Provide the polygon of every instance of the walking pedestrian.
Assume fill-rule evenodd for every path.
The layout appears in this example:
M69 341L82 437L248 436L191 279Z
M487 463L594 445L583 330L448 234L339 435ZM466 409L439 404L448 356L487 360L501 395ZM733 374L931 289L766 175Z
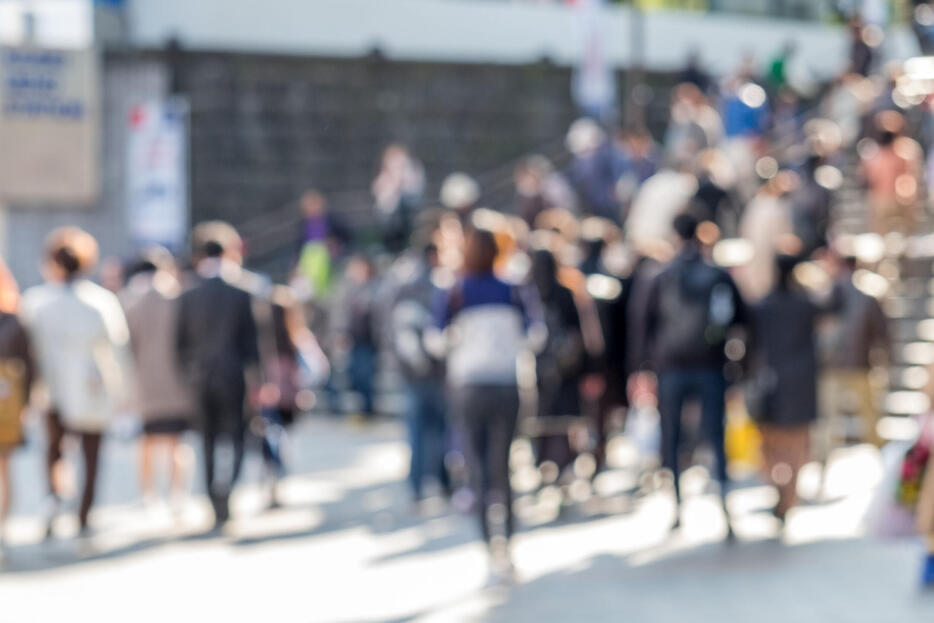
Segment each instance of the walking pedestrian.
M576 457L571 445L567 418L580 416L582 412L580 384L586 371L587 355L585 349L580 315L572 292L558 281L558 266L554 255L549 249L539 249L532 254L531 280L542 302L542 310L548 334L545 346L536 356L536 375L538 395L537 414L543 429L536 440L536 452L539 466L551 461L557 468L557 475L563 473Z
M1 259L0 262L0 555L4 547L5 528L12 502L11 454L24 440L22 422L35 373L29 337L16 315L19 305L19 293L17 284Z
M176 338L179 361L196 402L204 448L206 489L211 501L215 516L215 530L220 529L230 519L229 499L232 488L238 477L243 457L246 418L245 399L259 388L258 369L259 357L256 327L249 294L235 285L240 262L241 240L235 230L227 223L209 222L198 226L194 231L196 269L200 281L180 297ZM226 466L221 464L219 442L226 437L234 448L232 458Z
M434 479L449 494L451 486L449 475L445 462L449 433L444 392L444 365L430 344L435 330L432 315L432 304L441 292L434 280L434 272L439 268L438 249L431 243L424 248L410 279L401 285L392 310L394 352L399 362L405 384L407 425L411 452L410 457L409 484L416 502L423 499L425 480Z
M349 351L349 370L352 390L360 396L359 416L364 419L371 419L375 414L375 379L378 370L379 356L376 313L378 282L376 276L376 268L372 261L364 255L356 255L350 259L346 271L348 291L341 305L341 317L335 321L341 326L342 340Z
M182 288L175 274L175 264L171 255L165 248L153 248L144 252L130 271L130 276L122 297L130 332L130 341L137 372L137 407L143 423L140 463L140 483L143 499L148 501L156 498L155 481L155 464L159 454L164 456L169 467L170 498L177 507L183 500L191 458L191 451L181 443L182 435L192 426L195 410L193 399L179 367L176 338L179 303Z
M469 232L466 242L463 277L442 297L437 316L438 327L447 328L452 341L447 361L447 378L452 414L466 437L471 483L478 498L477 506L483 537L489 549L494 581L509 581L514 573L508 544L515 529L509 468L510 447L515 433L519 409L517 361L534 314L528 295L519 288L497 278L493 273L498 251L493 233L484 229L474 229Z
M83 455L84 481L79 510L80 535L90 534L89 515L95 495L102 438L118 407L126 399L130 378L129 332L124 314L116 295L85 278L97 263L99 245L91 235L77 227L65 227L52 232L45 242L43 271L46 283L28 290L23 297L21 317L32 338L39 370L48 390L50 402L45 418L48 446L46 460L50 501L46 535L53 536L55 518L59 513L66 475L63 459L63 443L66 435L79 438Z
M798 286L794 276L797 258L781 254L776 261L776 283L772 291L752 308L752 358L754 369L755 405L751 410L762 434L762 446L767 480L779 490L779 500L773 510L774 516L783 523L789 510L796 504L798 471L808 461L811 429L817 418L817 381L818 369L815 340L815 325L821 310Z
M683 406L690 399L700 399L702 428L715 456L714 477L720 484L721 499L728 526L728 539L733 536L725 501L728 483L724 445L725 421L725 394L727 387L725 345L730 331L746 322L745 307L734 282L727 272L709 263L702 255L696 237L698 221L691 214L682 214L674 219L674 228L681 241L681 249L671 264L656 277L648 294L645 331L651 359L658 376L658 399L662 432L662 464L674 475L674 490L678 513L674 526L680 525L680 457Z
M314 336L305 323L300 304L291 288L279 285L272 288L267 301L260 299L254 307L263 310L256 314L261 356L263 361L264 385L260 395L260 415L262 456L270 484L270 507L278 507L281 503L280 481L286 472L286 448L288 444L288 435L300 412L311 407L314 401L304 399L306 388L315 383L323 383L329 373L329 365ZM309 369L303 371L301 364L305 364Z
M877 392L870 373L874 364L891 359L891 339L887 318L878 300L857 288L854 282L854 274L858 266L856 257L835 259L837 274L834 282L833 297L836 312L828 329L823 348L826 353L825 368L821 375L820 396L824 421L821 426L820 444L820 457L825 463L838 441L846 415L855 415L862 426L861 440L881 448L884 442L876 429L881 416Z

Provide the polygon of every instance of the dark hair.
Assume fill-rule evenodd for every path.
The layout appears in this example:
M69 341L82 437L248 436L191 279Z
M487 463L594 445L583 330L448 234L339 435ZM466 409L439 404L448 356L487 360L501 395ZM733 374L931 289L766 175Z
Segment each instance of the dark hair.
M192 235L192 250L196 259L211 258L218 258L230 252L236 253L241 251L243 242L241 238L234 227L224 221L209 221L198 224L194 229Z
M894 143L897 137L896 133L888 130L885 130L880 133L878 142L882 146L886 146L890 145Z
M464 257L464 267L467 273L482 275L492 273L498 252L498 247L493 233L485 229L475 228L468 232Z
M46 260L61 271L66 281L71 281L92 268L98 260L98 248L96 240L88 233L76 227L63 227L50 233L45 242L45 252Z
M698 225L698 221L696 217L688 213L681 213L674 218L672 226L674 230L682 241L688 241L693 240L696 236Z
M126 279L128 280L137 275L154 273L158 270L158 266L150 259L146 258L142 258L130 264L126 272Z
M200 257L211 258L218 258L224 255L225 251L223 244L217 240L205 240L199 250Z
M81 263L75 252L71 247L63 246L52 250L51 259L58 267L62 269L67 279L71 280L81 271Z
M139 253L128 265L126 269L126 280L140 274L147 274L156 272L160 270L170 270L174 265L175 260L170 251L162 246L152 245Z

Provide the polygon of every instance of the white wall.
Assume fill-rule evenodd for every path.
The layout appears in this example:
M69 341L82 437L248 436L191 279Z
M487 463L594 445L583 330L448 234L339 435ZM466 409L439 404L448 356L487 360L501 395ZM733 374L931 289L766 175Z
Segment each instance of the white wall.
M393 59L513 63L526 63L547 55L560 64L573 64L579 53L573 9L564 6L469 0L133 0L131 7L132 40L136 45L158 47L174 34L188 47L197 49L347 56L359 56L378 46ZM788 40L797 41L801 62L819 76L831 75L846 65L847 39L842 29L811 23L677 12L652 12L646 16L647 67L660 70L679 68L691 47L702 48L705 62L720 73L734 69L743 53L751 49L764 62ZM630 25L627 8L612 8L606 19L607 54L614 64L628 65ZM897 35L899 56L914 53L910 34L903 32Z
M22 43L25 35L24 28L24 16L27 11L31 13L34 19L36 40L39 44L51 47L84 47L90 44L93 38L92 0L0 0L0 44L18 45Z

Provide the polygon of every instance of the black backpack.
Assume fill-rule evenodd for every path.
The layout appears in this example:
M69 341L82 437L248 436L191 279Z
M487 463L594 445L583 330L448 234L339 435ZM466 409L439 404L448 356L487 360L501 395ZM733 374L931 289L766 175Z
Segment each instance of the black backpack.
M677 260L665 277L661 292L661 310L664 324L659 335L659 356L666 360L684 363L703 362L715 353L722 353L728 330L736 318L737 302L728 276L721 270L703 261L693 261Z

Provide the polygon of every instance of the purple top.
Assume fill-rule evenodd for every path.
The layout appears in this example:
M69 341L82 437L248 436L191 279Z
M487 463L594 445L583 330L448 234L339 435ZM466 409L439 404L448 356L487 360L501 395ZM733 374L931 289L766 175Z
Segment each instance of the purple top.
M323 215L305 219L304 234L304 242L322 242L326 240L329 232L327 217Z

